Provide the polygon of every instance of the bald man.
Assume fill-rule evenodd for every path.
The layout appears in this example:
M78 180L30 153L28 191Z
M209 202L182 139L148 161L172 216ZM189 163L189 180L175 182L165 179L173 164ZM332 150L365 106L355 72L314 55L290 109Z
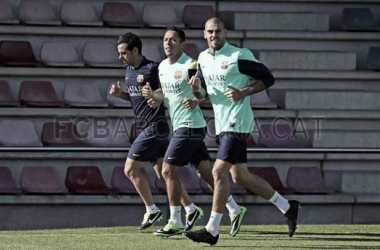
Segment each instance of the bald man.
M203 99L207 94L213 106L215 121L216 134L220 136L220 143L215 163L213 168L214 188L212 210L209 221L205 227L198 231L185 233L186 237L196 242L203 242L212 245L217 243L219 236L219 227L224 211L224 206L229 194L229 187L228 172L230 172L235 183L244 187L274 204L285 216L289 230L288 234L291 238L296 230L298 214L299 202L294 200L287 200L272 188L268 182L256 175L249 173L247 165L247 148L246 141L254 126L254 118L250 104L250 95L265 90L274 84L274 77L264 64L259 62L249 50L235 47L229 44L226 40L227 31L222 20L218 18L211 18L205 24L204 37L208 43L208 49L202 52L198 59L198 69L201 74L198 89L202 88L200 82L204 80L207 90L200 90L196 98Z

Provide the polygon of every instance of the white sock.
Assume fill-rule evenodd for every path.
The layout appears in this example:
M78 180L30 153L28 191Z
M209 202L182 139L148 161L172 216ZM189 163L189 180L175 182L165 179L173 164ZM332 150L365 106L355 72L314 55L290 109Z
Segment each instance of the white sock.
M189 214L194 212L195 211L195 207L194 203L192 203L189 205L184 207L186 214Z
M268 200L275 205L281 212L285 214L288 210L290 207L288 200L286 199L282 196L276 191L272 197Z
M154 204L150 206L146 206L146 211L151 214L156 213L157 213L157 208L155 204Z
M239 212L239 207L238 205L232 196L233 195L229 195L227 201L226 206L228 210L229 214L238 214Z
M211 214L210 218L206 226L205 227L207 231L215 237L215 236L219 234L219 228L220 224L223 214L217 213L212 211Z
M170 217L169 221L171 221L175 223L176 225L183 226L182 220L181 217L181 206L170 206Z

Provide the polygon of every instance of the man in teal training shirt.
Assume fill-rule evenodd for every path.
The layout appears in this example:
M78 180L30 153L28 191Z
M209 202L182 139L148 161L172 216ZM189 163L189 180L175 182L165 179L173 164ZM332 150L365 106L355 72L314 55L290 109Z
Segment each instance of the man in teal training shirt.
M143 95L148 99L152 98L157 101L164 101L169 113L173 127L173 135L165 155L162 175L163 175L166 181L170 210L170 216L168 224L163 228L154 233L156 236L167 237L180 234L190 229L184 228L181 218L181 209L180 205L181 193L181 185L178 178L178 172L180 168L189 163L197 170L198 175L208 183L210 187L213 187L213 181L210 162L210 156L203 140L206 133L206 123L202 113L198 105L198 100L195 96L191 87L196 77L196 73L197 62L184 53L183 50L185 39L185 33L181 29L174 27L169 27L164 34L163 45L167 58L159 66L159 77L161 89L153 92L148 83L142 90ZM234 217L243 218L244 214L240 211L245 211L245 208L237 205L233 198L229 196L224 205ZM198 212L194 223L203 215L203 211L197 207L195 211ZM237 233L239 228L234 226L231 230L233 234Z
M277 192L263 179L249 172L247 166L247 150L246 141L254 126L254 119L250 104L250 95L264 90L274 84L274 79L271 73L264 65L257 61L251 52L247 49L242 49L232 46L226 42L226 31L223 21L218 18L211 18L205 23L204 37L207 41L209 48L201 53L198 59L198 69L201 73L201 79L197 79L192 87L197 90L195 96L199 99L203 99L207 94L212 104L215 116L215 123L216 133L220 138L220 144L213 170L214 186L213 202L211 215L208 223L203 229L193 232L187 232L186 236L196 242L203 242L212 245L217 243L219 236L219 227L224 210L224 205L229 193L228 171L232 175L234 182L270 201L284 213L289 229L289 234L291 238L296 230L299 202L294 200L288 201ZM201 86L201 80L205 81L206 91ZM255 82L251 83L251 78L255 79Z

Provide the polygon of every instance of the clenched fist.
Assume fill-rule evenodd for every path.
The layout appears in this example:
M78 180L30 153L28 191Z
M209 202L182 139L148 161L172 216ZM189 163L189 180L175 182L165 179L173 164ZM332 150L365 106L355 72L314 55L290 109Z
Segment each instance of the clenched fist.
M116 97L120 98L122 95L123 94L121 86L119 81L118 80L117 84L112 84L110 89L109 94L110 94Z

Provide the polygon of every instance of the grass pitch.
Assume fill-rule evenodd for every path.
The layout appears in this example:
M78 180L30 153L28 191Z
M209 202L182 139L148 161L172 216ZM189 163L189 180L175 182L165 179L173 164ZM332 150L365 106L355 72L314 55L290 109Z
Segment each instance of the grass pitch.
M142 249L147 250L151 249L168 250L206 249L211 247L209 245L193 243L183 236L176 236L168 238L160 238L153 235L153 231L158 229L158 227L153 227L143 231L139 231L134 227L116 227L112 228L90 228L80 229L46 230L6 231L0 231L0 250L60 250L64 249L87 250L111 250ZM261 225L257 226L243 225L239 234L233 238L228 235L229 227L222 227L220 238L217 244L210 249L224 249L315 249L380 249L380 225L300 225L293 238L289 238L287 234L287 227L284 225Z

